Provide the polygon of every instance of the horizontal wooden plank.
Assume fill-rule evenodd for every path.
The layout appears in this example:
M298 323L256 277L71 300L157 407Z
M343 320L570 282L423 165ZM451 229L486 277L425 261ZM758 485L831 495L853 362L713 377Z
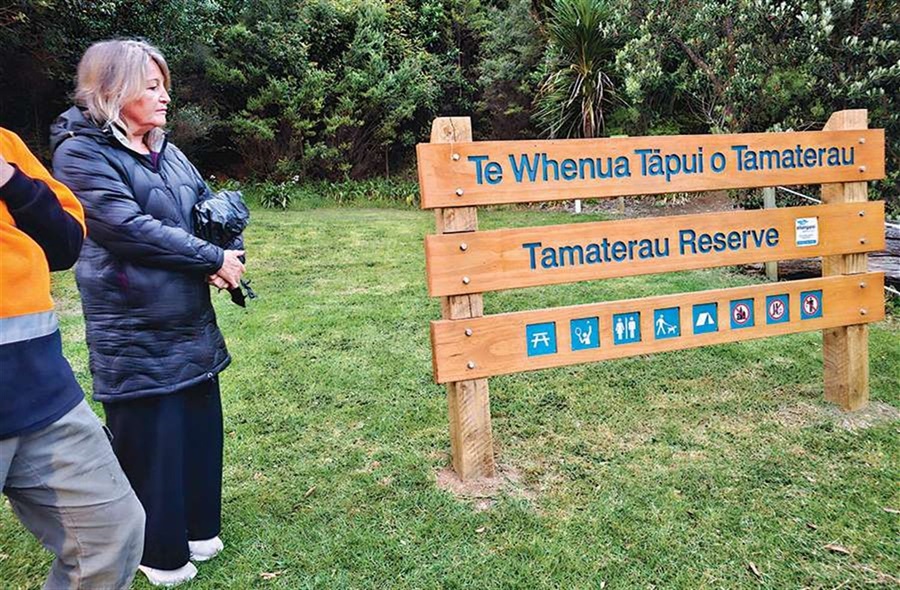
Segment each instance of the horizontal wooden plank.
M444 320L431 322L431 331L435 380L441 383L660 352L879 321L884 318L883 273L868 273L655 297L495 315L468 320Z
M429 235L425 242L428 289L431 296L484 292L515 288L740 264L882 250L885 246L883 202L868 202L653 218L508 229L452 235ZM816 231L812 230L811 218L816 220Z
M868 130L641 137L597 139L505 141L417 145L418 170L422 208L453 207L526 202L770 186L782 184L814 184L864 181L884 178L884 130Z

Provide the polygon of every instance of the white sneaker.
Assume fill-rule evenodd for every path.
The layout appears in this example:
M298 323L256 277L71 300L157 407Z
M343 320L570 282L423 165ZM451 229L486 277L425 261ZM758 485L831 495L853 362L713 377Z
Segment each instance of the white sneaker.
M191 580L197 575L198 571L196 567L189 561L185 565L173 570L162 570L141 565L137 568L145 574L149 582L155 586L163 586L167 587L176 586Z
M199 562L206 561L213 558L224 549L224 545L220 538L218 536L205 540L189 541L190 559Z

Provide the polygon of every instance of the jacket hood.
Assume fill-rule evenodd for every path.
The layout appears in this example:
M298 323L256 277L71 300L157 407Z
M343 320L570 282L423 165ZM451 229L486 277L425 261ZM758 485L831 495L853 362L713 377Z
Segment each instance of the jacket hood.
M77 106L73 106L59 116L50 128L50 141L51 155L67 139L78 136L92 137L99 141L105 141L115 146L123 147L130 151L124 131L120 128L111 123L101 128ZM149 132L148 136L151 149L156 152L163 152L168 142L167 135L162 128L156 128Z
M77 136L87 136L94 137L98 139L108 139L109 135L98 127L93 121L86 117L80 108L73 106L58 117L50 127L50 144L51 152L55 152L62 143L67 139Z

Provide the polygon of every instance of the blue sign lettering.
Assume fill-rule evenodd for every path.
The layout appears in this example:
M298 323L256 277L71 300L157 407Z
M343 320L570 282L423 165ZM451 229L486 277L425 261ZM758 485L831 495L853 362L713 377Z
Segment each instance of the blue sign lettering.
M605 237L598 241L585 244L569 244L554 246L544 246L542 242L522 242L522 248L528 251L529 266L531 270L563 268L607 263L666 258L670 256L670 238L611 240ZM776 248L779 244L779 232L774 227L727 232L699 233L692 229L678 229L678 256L688 256L751 249Z
M584 157L558 159L546 152L507 154L503 161L491 161L488 155L467 155L467 161L474 165L475 182L479 185L501 184L506 177L505 172L510 170L512 179L516 184L543 182L570 182L628 178L632 176L632 166L641 177L661 177L668 183L681 177L706 173L708 169L715 173L723 173L731 160L737 172L759 172L805 168L851 167L856 163L854 146L806 147L799 144L794 148L780 149L755 149L747 144L731 145L728 150L704 154L703 147L698 145L696 151L667 153L660 148L651 146L635 149L629 153L591 154Z

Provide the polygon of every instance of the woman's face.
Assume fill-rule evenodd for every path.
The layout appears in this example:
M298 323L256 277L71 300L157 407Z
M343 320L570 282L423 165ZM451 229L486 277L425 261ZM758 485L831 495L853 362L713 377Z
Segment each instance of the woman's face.
M130 134L138 136L143 135L155 127L163 127L166 122L167 106L170 101L170 97L164 86L164 77L159 67L153 59L145 68L145 77L143 90L138 97L124 105L121 112L122 118L129 128Z

